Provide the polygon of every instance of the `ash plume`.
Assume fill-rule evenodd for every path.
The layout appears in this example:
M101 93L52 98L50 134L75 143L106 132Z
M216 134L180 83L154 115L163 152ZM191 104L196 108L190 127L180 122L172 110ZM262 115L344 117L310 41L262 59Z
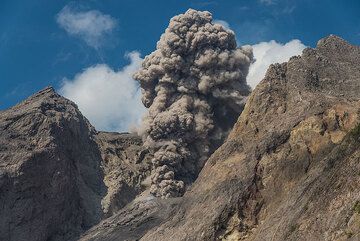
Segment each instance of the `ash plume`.
M172 18L167 29L158 42L156 50L145 58L139 71L133 76L140 83L142 91L142 102L148 109L148 114L143 120L142 126L139 132L143 138L145 145L154 151L151 193L156 196L164 198L180 196L184 193L186 184L191 183L196 177L209 156L224 140L241 112L250 89L246 82L246 76L253 58L251 46L237 47L234 33L219 24L213 24L211 13L189 9L185 14L181 14Z

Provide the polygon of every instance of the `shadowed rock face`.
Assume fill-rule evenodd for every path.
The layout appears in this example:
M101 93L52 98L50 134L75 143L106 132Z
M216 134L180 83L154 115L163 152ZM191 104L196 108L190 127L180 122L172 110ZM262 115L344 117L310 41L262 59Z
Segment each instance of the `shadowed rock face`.
M81 114L74 103L56 94L52 88L47 88L32 96L23 102L8 110L0 112L0 240L72 240L85 230L99 222L102 218L121 208L133 199L141 190L140 182L146 177L146 159L148 154L143 151L141 139L131 134L98 133Z
M99 132L96 137L96 141L99 146L102 158L102 168L105 174L104 182L108 189L107 194L102 201L103 210L106 217L110 216L122 208L131 201L149 185L145 180L150 174L151 168L151 160L152 156L147 149L143 147L141 138L133 134L125 133L117 133Z
M358 240L360 228L360 195L357 191L360 187L360 64L360 49L335 36L330 36L319 41L316 49L306 49L301 56L291 58L287 63L272 65L268 70L266 76L249 98L244 110L225 143L210 157L191 189L182 197L167 204L168 210L153 200L138 200L136 211L144 210L141 217L130 216L134 213L134 205L123 208L121 217L115 215L94 227L83 236L82 240L270 240ZM150 212L143 208L147 205L154 205ZM156 227L150 225L155 219Z
M51 88L47 88L14 107L10 109L0 113L0 173L0 201L1 205L0 214L0 240L60 240L69 239L98 222L102 216L100 201L107 191L103 181L103 173L99 167L101 159L100 153L93 138L95 131L81 115L74 104L58 96Z

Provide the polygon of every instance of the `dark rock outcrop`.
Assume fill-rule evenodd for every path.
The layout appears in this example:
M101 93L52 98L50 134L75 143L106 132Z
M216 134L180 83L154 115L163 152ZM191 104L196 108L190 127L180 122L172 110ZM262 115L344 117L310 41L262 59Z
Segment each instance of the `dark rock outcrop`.
M192 187L177 203L173 208L156 208L151 212L143 212L139 223L129 221L134 210L128 207L122 210L122 215L104 221L87 232L82 240L243 240L358 240L360 231L360 178L359 174L360 164L360 49L335 36L330 36L319 41L315 49L306 49L301 56L291 58L289 62L270 66L264 79L256 88L250 97L243 112L227 140L209 159ZM162 222L154 228L150 224L154 219ZM129 231L136 234L129 237ZM148 220L148 225L144 225L144 220Z
M81 115L74 104L62 98L55 93L52 88L47 88L14 107L0 114L0 142L1 172L0 201L2 205L0 211L0 240L61 240L68 239L79 234L83 230L97 223L101 217L101 208L100 201L107 191L103 181L103 173L99 167L101 156L92 137L95 131Z
M23 102L8 110L0 112L0 240L72 240L85 230L96 224L105 216L122 207L133 199L141 190L140 182L146 177L146 165L147 153L143 151L141 139L131 134L98 133L81 114L75 104L55 93L52 88L46 88ZM138 162L142 160L141 164L131 164Z
M102 201L103 209L105 216L110 216L122 208L150 185L145 179L150 176L151 155L148 150L143 147L141 138L133 134L125 133L117 133L99 132L96 137L96 140L100 148L102 159L102 165L105 175L104 181L108 189L107 194Z

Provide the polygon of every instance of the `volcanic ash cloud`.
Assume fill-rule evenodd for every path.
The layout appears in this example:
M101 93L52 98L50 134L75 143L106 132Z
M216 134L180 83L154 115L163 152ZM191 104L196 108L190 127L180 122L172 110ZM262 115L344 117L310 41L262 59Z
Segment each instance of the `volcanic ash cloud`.
M148 113L143 121L140 133L144 140L145 145L154 151L151 193L156 196L164 198L180 196L184 193L186 184L191 183L196 177L211 153L222 143L241 112L250 89L246 82L246 76L253 57L251 47L247 46L237 48L234 33L219 24L213 24L211 13L189 9L185 14L181 14L172 18L167 29L158 42L156 50L145 58L139 71L133 76L140 83L142 90L142 102L148 109Z

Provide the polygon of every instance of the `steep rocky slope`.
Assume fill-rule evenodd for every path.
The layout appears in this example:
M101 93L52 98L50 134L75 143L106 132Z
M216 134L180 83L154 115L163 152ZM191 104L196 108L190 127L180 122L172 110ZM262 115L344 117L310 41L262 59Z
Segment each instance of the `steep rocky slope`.
M101 158L95 142L91 138L94 131L80 114L74 105L65 99L57 98L52 89L48 88L36 94L20 104L0 114L0 125L1 135L0 139L1 191L0 201L2 205L0 211L0 240L51 240L66 239L78 234L83 228L85 229L95 224L100 220L101 212L100 199L107 192L103 181L103 172L98 168Z
M227 140L209 159L191 189L181 198L175 199L165 204L156 199L144 198L137 200L117 214L94 227L83 236L81 240L271 240L359 240L360 224L360 161L360 49L335 36L330 36L319 41L315 49L306 49L301 56L291 58L287 63L272 65L268 70L266 76L251 95L243 112Z
M142 190L141 182L146 176L148 154L144 152L140 138L130 134L97 133L95 130L81 114L75 104L55 93L52 88L46 88L11 109L0 112L0 240L72 240L82 232L97 223L105 216L122 207L132 200L136 194ZM136 164L141 160L141 164Z
M99 132L96 137L96 140L100 148L102 159L102 165L105 175L104 182L108 189L107 194L102 201L103 209L105 216L110 216L123 207L150 185L146 183L146 179L150 174L151 155L148 150L143 147L141 138L133 134L123 133L117 133Z

